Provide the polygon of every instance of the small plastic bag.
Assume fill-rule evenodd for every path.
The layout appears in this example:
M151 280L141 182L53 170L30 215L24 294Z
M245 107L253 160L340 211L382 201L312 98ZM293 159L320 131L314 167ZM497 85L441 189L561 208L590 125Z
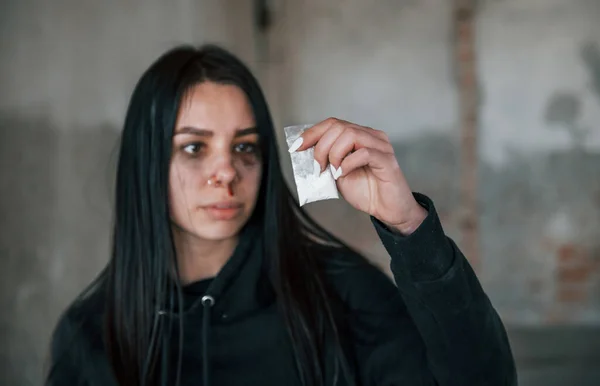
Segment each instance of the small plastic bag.
M296 151L291 153L292 168L297 189L299 202L300 206L313 202L330 199L339 199L339 194L337 188L336 182L329 166L323 173L320 173L320 167L314 158L314 146L308 149L300 152ZM296 141L305 130L313 126L310 124L289 126L284 128L288 149Z

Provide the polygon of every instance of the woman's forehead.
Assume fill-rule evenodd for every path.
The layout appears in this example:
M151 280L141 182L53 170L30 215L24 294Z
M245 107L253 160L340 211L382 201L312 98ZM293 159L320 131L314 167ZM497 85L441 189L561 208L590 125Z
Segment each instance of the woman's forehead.
M215 132L226 130L233 131L254 127L256 125L252 109L245 94L239 87L232 85L226 85L209 82L204 82L191 88L182 100L178 117L177 128L184 127L194 127L209 130Z

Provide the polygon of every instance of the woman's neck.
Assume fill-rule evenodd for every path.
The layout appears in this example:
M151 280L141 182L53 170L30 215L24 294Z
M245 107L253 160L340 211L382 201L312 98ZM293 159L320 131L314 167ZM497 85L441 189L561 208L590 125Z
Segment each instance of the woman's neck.
M202 240L185 233L176 232L174 232L175 244L179 274L182 284L187 284L204 279L215 277L227 262L232 255L238 243L238 238L234 237L227 239L215 241L209 240Z

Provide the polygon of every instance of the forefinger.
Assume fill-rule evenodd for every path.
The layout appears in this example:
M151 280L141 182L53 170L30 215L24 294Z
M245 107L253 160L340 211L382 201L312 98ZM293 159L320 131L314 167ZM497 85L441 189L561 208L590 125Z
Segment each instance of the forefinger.
M296 151L302 151L310 148L316 144L326 132L336 126L343 126L349 123L335 118L329 118L316 124L303 132L301 136L303 139L302 145Z

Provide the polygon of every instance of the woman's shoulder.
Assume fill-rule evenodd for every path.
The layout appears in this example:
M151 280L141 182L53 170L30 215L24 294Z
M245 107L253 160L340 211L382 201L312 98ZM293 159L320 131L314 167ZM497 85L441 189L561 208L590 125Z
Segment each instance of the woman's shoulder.
M74 348L81 347L93 348L102 344L102 325L104 318L104 293L101 287L98 287L81 295L68 306L59 317L53 332L51 340L51 354L54 358L62 356L68 351L72 351Z
M321 255L325 277L330 286L350 310L380 313L389 311L398 312L398 305L402 303L399 291L391 278L379 268L358 252L346 247L332 247L320 245L315 247Z
M87 291L70 304L60 317L52 334L50 348L50 361L47 371L45 385L50 386L70 384L74 386L95 384L109 385L113 384L109 365L105 353L103 338L104 293L101 288L95 288L91 291Z

